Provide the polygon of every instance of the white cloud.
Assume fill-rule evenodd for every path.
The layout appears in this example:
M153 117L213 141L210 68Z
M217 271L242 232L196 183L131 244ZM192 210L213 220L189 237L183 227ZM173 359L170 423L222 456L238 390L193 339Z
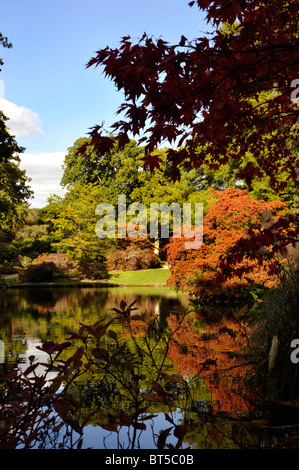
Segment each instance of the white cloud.
M38 114L30 109L18 105L3 98L0 98L0 108L9 120L6 122L7 126L10 130L11 134L18 138L30 137L36 134L39 134L43 132L41 128L41 121Z
M34 192L34 198L29 201L31 207L38 208L44 207L47 203L47 200L51 193L61 196L65 194L66 190L61 187L60 183L63 173L62 165L66 154L65 152L39 153L26 153L20 155L21 161L20 167L26 170L26 174L32 180L29 184Z
M31 180L29 184L34 194L33 198L29 200L29 204L33 207L40 208L45 206L50 195L55 194L60 196L64 195L66 191L60 186L60 182L63 175L62 165L65 157L65 152L39 153L32 153L26 152L20 155L21 161L20 167L26 171L26 174ZM29 137L43 132L41 128L41 121L38 114L28 108L21 106L9 101L4 98L5 91L4 82L0 79L0 108L9 120L5 123L9 129L11 134L17 138Z

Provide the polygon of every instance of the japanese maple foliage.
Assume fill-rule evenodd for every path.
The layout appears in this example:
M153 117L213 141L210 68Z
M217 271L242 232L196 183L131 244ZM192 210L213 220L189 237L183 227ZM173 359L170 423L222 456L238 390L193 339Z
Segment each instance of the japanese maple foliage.
M284 203L279 201L272 201L266 202L253 199L246 190L235 188L229 188L223 191L212 190L212 197L217 200L212 204L203 220L203 245L198 249L185 249L185 238L171 238L168 246L167 260L171 270L171 275L168 281L171 287L186 291L201 299L234 295L239 288L245 288L252 284L268 287L275 285L277 273L283 260L282 255L278 255L277 243L280 247L280 252L288 245L293 232L293 227L290 220L292 217ZM265 244L261 246L261 238Z
M119 48L105 48L98 51L86 66L101 66L106 74L124 94L125 101L118 111L126 116L111 126L111 131L121 147L128 143L130 135L138 136L146 149L145 164L152 168L159 166L159 160L150 153L161 143L169 142L173 147L167 151L173 180L180 177L180 168L200 167L204 162L216 169L232 157L239 159L249 150L256 158L258 165L248 164L239 176L249 181L263 172L270 177L270 184L283 186L286 182L277 181L278 172L286 170L290 179L296 180L298 173L298 161L293 150L292 141L297 138L294 127L298 118L298 105L291 98L295 80L299 79L299 40L297 19L299 12L299 2L292 0L198 0L189 2L190 7L196 6L207 13L207 19L213 29L213 33L191 40L183 36L177 44L172 45L161 39L156 40L146 34L136 43L128 36L122 38ZM112 150L113 142L109 136L105 135L101 126L97 125L91 131L92 142L98 151L104 152Z
M211 410L215 413L222 411L233 413L244 411L248 411L248 404L241 393L235 393L244 383L248 375L249 368L252 368L252 358L250 365L247 364L246 355L249 349L244 331L249 329L247 323L230 318L224 318L210 324L203 322L198 314L195 318L187 314L183 321L176 315L172 314L166 319L174 338L170 343L168 356L175 368L191 379L199 373L211 395ZM188 345L188 354L184 353L182 345ZM204 327L204 332L197 327Z

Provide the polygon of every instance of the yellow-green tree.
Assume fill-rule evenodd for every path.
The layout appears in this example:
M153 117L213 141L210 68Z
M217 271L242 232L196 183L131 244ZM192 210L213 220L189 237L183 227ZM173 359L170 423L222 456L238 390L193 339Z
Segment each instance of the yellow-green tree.
M105 256L113 247L114 240L108 239L99 239L95 233L95 229L98 218L95 213L96 206L102 202L110 202L102 188L97 185L90 183L86 184L74 183L61 203L60 207L61 211L57 218L53 220L55 235L60 241L52 244L58 251L66 253L74 262L79 272L82 276L94 278L104 278L107 274L104 264Z

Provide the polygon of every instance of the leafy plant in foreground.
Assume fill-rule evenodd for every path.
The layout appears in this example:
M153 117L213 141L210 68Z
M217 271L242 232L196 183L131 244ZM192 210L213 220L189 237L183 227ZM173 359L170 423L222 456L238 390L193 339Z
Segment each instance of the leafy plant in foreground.
M177 446L181 447L183 435L192 424L185 424L183 428L172 420L171 413L175 403L176 395L160 383L164 380L186 387L184 379L178 374L171 375L163 372L170 337L159 332L156 341L153 345L146 341L143 348L134 338L135 351L131 351L126 341L123 341L111 327L114 323L120 320L130 329L132 323L145 319L144 315L133 314L135 301L128 306L123 300L118 309L114 308L115 318L107 322L99 321L92 325L81 324L79 331L69 331L68 341L61 343L47 342L38 348L49 357L47 362L38 362L34 356L29 356L29 366L23 371L19 369L8 372L0 371L0 412L1 416L0 439L0 449L33 448L82 448L84 427L96 414L99 409L90 407L88 413L82 416L80 411L85 405L87 399L80 387L82 377L96 377L99 386L105 387L105 383L116 383L120 391L131 404L129 413L108 413L107 419L97 418L96 423L104 429L116 432L120 426L132 427L134 434L131 445L133 449L137 444L137 431L146 430L146 421L155 416L149 406L164 406L166 419L172 422L174 436L178 438ZM146 390L140 388L139 381L135 379L140 375L140 358L137 353L142 350L153 364L155 377ZM161 340L166 350L156 361L154 351ZM157 438L157 446L162 449L165 445L166 438L170 430Z

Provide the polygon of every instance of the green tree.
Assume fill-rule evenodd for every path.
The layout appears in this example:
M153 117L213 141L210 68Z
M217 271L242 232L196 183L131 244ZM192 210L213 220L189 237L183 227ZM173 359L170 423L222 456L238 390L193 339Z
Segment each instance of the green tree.
M13 237L13 232L18 222L23 218L27 208L27 200L31 197L32 192L28 184L30 180L26 175L25 170L21 170L20 165L20 154L25 150L18 145L14 137L9 132L6 125L7 118L1 110L0 112L0 264L11 261L16 255L15 250L9 244ZM0 33L0 45L7 48L12 47L12 44L8 42L7 38ZM0 66L3 66L3 61L0 57Z
M24 205L33 193L28 184L30 180L26 175L26 171L20 168L20 158L19 154L25 150L18 145L14 138L9 133L5 124L6 118L4 114L0 110L0 240L10 239L12 235L12 231L15 225L24 214Z
M53 221L55 237L60 241L53 243L53 247L59 252L65 253L74 261L80 275L84 277L101 278L107 275L104 264L106 254L111 250L114 245L114 240L108 239L100 239L96 236L95 229L98 218L95 213L95 209L100 202L110 202L104 191L100 186L90 183L83 184L78 182L72 185L60 204L60 213Z
M126 194L128 197L130 193L138 184L138 172L142 166L141 158L143 155L143 150L137 147L135 141L130 141L123 150L119 150L116 146L111 154L101 154L95 150L91 143L91 138L80 138L75 141L73 146L69 148L63 164L64 173L60 185L68 187L74 183L78 182L83 184L88 183L99 184L106 187L110 192L110 196L114 196L111 192L113 187L114 194Z
M194 185L186 180L186 173L183 173L181 180L174 183L168 176L168 170L166 160L166 149L162 150L156 150L155 154L157 155L160 160L161 164L160 168L152 171L144 170L139 170L139 183L138 187L134 188L131 194L131 200L134 202L142 202L145 206L149 208L151 203L156 202L156 203L163 202L170 204L174 202L182 203L187 201L189 195L194 189Z
M50 224L44 222L41 217L42 209L33 208L28 210L23 222L17 229L15 233L15 237L13 243L16 248L17 248L19 255L18 259L21 266L25 266L32 260L42 253L49 252L51 251L51 237L49 233Z
M298 182L288 180L288 173L282 170L279 176L282 181L288 181L285 189L273 188L270 183L270 179L259 166L257 161L252 154L246 153L245 157L238 161L232 157L226 164L217 167L217 164L214 169L207 165L203 165L199 168L191 170L186 176L188 181L195 189L198 196L204 191L208 191L212 188L218 190L224 190L230 187L235 187L248 190L250 194L254 199L261 200L281 200L291 207L293 206L295 197L298 192ZM246 180L246 173L242 179L238 175L249 163L260 172L260 176L252 178L250 182Z

